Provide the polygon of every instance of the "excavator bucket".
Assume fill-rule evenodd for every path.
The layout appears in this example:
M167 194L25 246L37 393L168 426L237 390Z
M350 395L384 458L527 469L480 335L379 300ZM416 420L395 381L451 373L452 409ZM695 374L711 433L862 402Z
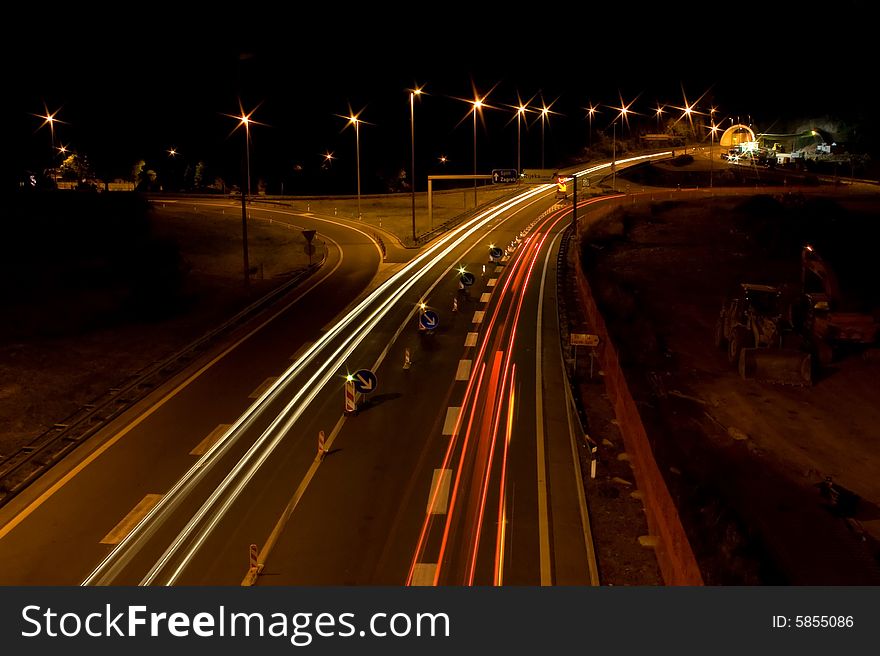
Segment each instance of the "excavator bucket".
M812 369L811 354L795 349L742 348L739 363L739 372L742 378L751 379L774 383L804 386L809 386L813 383L811 375Z

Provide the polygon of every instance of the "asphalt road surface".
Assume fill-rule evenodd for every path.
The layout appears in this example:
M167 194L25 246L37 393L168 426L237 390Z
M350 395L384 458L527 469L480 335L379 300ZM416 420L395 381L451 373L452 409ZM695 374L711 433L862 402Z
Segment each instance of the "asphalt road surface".
M481 212L401 263L381 265L378 246L355 224L279 209L253 210L318 232L334 247L320 272L266 315L237 331L226 344L131 410L2 509L0 516L0 584L239 584L247 577L254 547L260 571L251 570L249 582L260 584L480 584L581 584L595 582L587 518L564 387L555 307L555 268L561 233L571 219L569 206L554 208L555 185L540 185ZM345 375L363 369L375 371L377 386L358 397L355 413L344 413ZM435 328L420 331L421 303L440 317ZM489 246L512 247L502 262L489 261ZM474 284L460 289L460 269L474 274ZM317 450L321 431L325 452Z

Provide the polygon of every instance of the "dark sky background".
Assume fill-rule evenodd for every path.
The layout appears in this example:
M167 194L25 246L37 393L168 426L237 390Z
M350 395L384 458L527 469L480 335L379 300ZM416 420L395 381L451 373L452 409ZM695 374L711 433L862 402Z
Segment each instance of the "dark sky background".
M507 111L487 111L478 132L477 147L480 171L516 166L516 125L505 105L540 94L561 115L552 117L545 131L545 161L550 169L584 147L588 141L587 103L618 104L618 90L644 117L642 127L653 131L656 103L682 105L682 84L690 102L708 90L704 100L718 105L720 117L750 117L757 130L780 131L801 119L828 117L857 124L870 143L876 132L870 125L877 65L874 13L864 1L842 0L819 11L798 1L709 8L710 3L607 3L526 3L524 10L511 3L369 5L311 4L307 10L245 4L240 15L217 5L201 5L202 16L152 4L36 11L5 27L16 39L4 42L4 76L13 91L6 101L5 142L12 147L14 177L46 166L50 150L50 131L33 115L60 108L55 140L87 155L100 178L128 177L136 159L160 171L169 165L166 150L173 146L181 152L178 167L204 160L212 173L238 184L244 137L234 129L239 97L261 126L252 127L252 179L266 178L273 193L283 179L286 192L355 193L355 136L338 115L364 108L361 132L361 167L364 193L383 191L382 179L410 166L408 87L424 83L429 94L415 106L418 188L428 172L472 173L473 124L466 104L455 100L494 88L487 102ZM540 123L523 132L523 167L539 167L541 154ZM604 106L592 129L606 129L614 112ZM320 154L329 149L336 157L329 171L322 171ZM444 170L437 160L442 153L450 159Z

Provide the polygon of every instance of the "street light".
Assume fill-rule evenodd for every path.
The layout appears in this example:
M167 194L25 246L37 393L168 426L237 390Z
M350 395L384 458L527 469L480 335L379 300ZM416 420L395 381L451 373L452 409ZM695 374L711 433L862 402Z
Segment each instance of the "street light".
M660 131L660 122L661 116L664 110L664 107L659 104L659 102L658 102L656 110L657 126L658 134Z
M363 111L362 108L358 113L354 113L349 105L349 116L336 115L348 121L348 125L344 126L353 125L355 130L356 140L356 157L357 179L357 194L358 220L362 220L361 205L361 186L359 146L359 125L366 122L358 118Z
M477 138L477 117L478 111L482 117L482 111L484 108L495 109L485 102L497 84L481 97L473 86L474 98L472 99L455 98L458 100L468 103L471 107L469 111L462 118L456 125L457 128L467 117L469 113L473 113L473 164L474 186L474 205L476 208L477 202L477 156L476 152Z
M621 95L619 93L620 107L609 106L610 109L614 109L619 112L612 122L613 134L613 150L611 170L612 170L612 190L616 190L616 123L620 118L628 124L628 115L637 113L629 109L634 103L638 96L628 104L624 103Z
M251 118L255 112L257 108L248 113L245 112L239 99L240 115L226 115L239 121L239 123L233 128L232 132L243 126L245 131L245 165L244 178L241 191L242 199L242 233L244 280L247 286L249 283L249 260L247 226L247 213L246 209L247 195L250 194L250 175L249 152L250 137L249 132L250 124L260 124Z
M713 119L711 124L710 133L711 137L709 158L710 160L710 188L714 187L713 186L713 170L714 166L713 159L714 139L718 128L715 124ZM712 111L714 114L714 107Z
M589 133L588 137L589 141L589 147L592 148L592 121L594 113L597 113L598 106L593 106L592 102L590 102L589 107L585 108L588 114L589 124Z
M517 91L517 105L506 105L513 110L517 123L517 175L519 176L522 170L521 163L521 124L524 119L526 113L530 111L529 104L534 98L534 96L524 103L522 101Z
M411 180L412 202L412 236L414 244L416 240L416 226L415 207L416 203L415 194L415 157L414 134L414 102L415 96L421 96L423 87L416 87L410 91L411 139Z
M478 98L473 101L473 165L474 185L474 207L477 207L477 182L476 178L477 172L477 156L476 152L477 134L477 112L482 110L483 104L483 99Z
M51 169L53 182L57 185L57 175L56 168L54 164L56 155L56 150L54 138L54 126L55 122L64 123L55 117L60 110L60 108L51 113L49 111L44 102L45 115L34 114L34 116L43 119L43 123L37 128L39 129L48 124L50 128L51 150L51 156L50 167Z
M249 285L249 263L246 208L246 197L250 192L251 185L250 180L249 151L250 136L249 138L250 115L243 112L240 118L240 124L245 127L246 140L245 147L246 173L246 187L242 187L242 224L243 246L243 262L245 283Z

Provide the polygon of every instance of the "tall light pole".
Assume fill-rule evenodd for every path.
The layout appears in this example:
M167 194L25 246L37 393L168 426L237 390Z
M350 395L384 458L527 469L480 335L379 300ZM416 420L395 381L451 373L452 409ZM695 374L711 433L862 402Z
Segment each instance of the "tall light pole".
M612 121L613 135L613 149L611 171L612 169L612 189L616 191L616 125L618 120L627 121L628 125L628 114L633 112L629 108L635 101L635 99L628 104L625 104L620 96L621 105L618 107L610 106L610 108L618 110L618 113Z
M522 122L525 118L526 113L530 110L529 104L534 98L534 96L524 103L521 98L517 91L517 105L506 105L513 110L517 125L516 160L517 177L522 172L521 159L521 130Z
M244 182L242 186L242 229L243 251L243 264L245 285L249 284L249 259L248 244L246 203L247 196L250 192L249 142L250 142L249 134L250 116L242 112L240 119L240 124L244 126L246 139L245 146L245 154L246 174Z
M45 115L33 115L43 119L43 124L39 127L48 124L50 128L50 143L51 153L50 168L53 181L57 187L57 173L55 165L56 152L54 136L54 126L55 122L63 122L55 117L60 110L50 113L44 103Z
M545 124L547 115L549 112L549 108L543 105L541 111L540 117L541 115L541 169L543 170L545 166Z
M710 133L711 137L710 148L710 188L714 187L713 186L713 170L714 166L713 159L714 140L716 132L718 128L715 124L713 119L711 124ZM712 111L714 112L714 108Z
M587 110L589 123L589 128L588 143L590 149L592 146L592 121L594 113L597 111L597 107L593 106L590 101L589 107L585 108Z
M251 186L250 179L250 164L249 151L250 139L249 128L252 123L259 124L251 118L256 110L255 109L246 114L239 100L240 115L225 115L238 120L238 124L233 128L233 132L243 125L245 134L245 149L242 176L241 194L242 198L242 235L243 257L244 279L245 284L249 285L249 264L246 205Z
M421 95L422 91L422 87L417 86L410 91L410 106L411 128L411 180L412 202L412 236L414 244L416 240L416 221L415 208L416 204L415 191L415 156L414 133L414 100L416 95Z
M476 209L477 203L477 182L476 178L477 172L477 152L476 148L477 140L477 113L482 110L483 104L483 99L477 97L473 102L473 165L474 185L474 206Z
M348 121L348 125L353 125L355 130L356 140L356 159L357 181L357 196L358 220L362 220L361 205L361 182L360 169L359 127L361 123L365 123L359 117L362 111L355 114L349 106L349 116L336 115Z
M656 110L657 128L659 134L660 131L660 122L661 116L664 110L664 108L658 103Z
M517 127L517 177L521 174L522 170L521 163L521 121L528 108L524 105L520 104L516 109Z

